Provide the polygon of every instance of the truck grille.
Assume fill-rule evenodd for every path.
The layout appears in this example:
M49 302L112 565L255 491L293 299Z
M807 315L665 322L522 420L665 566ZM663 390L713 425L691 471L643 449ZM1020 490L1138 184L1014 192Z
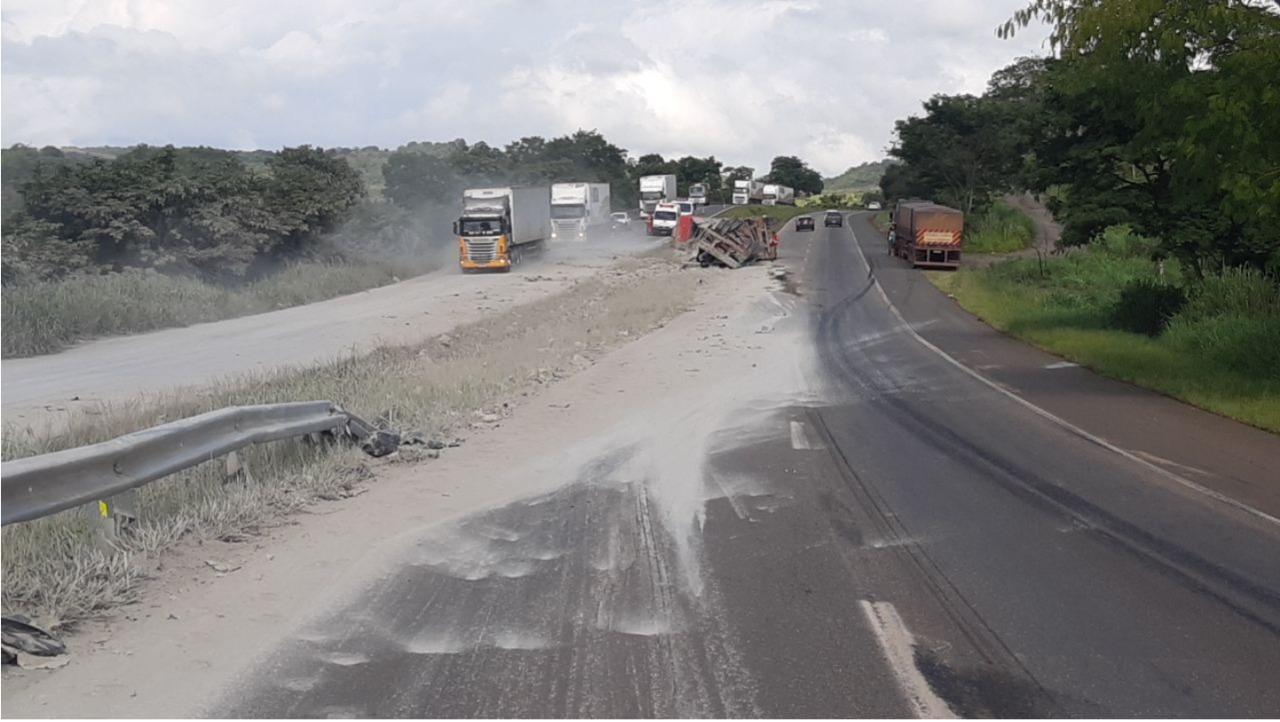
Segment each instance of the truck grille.
M580 229L580 222L576 220L552 220L553 231L559 236L564 237L575 237Z
M490 262L497 259L498 242L497 239L466 239L466 244L468 259L475 262Z

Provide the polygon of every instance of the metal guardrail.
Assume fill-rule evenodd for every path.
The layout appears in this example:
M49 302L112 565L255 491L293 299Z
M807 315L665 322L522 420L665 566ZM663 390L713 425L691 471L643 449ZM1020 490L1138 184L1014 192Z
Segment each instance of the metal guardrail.
M227 408L150 428L97 444L5 462L0 467L0 526L28 521L113 496L250 445L339 429L358 424L357 436L366 431L367 426L327 400Z

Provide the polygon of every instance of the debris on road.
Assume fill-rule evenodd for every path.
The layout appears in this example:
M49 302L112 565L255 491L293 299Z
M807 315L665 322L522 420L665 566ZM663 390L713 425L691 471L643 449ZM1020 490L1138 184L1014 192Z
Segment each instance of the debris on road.
M397 451L400 445L401 437L396 431L378 430L371 434L361 442L361 449L374 458L386 456Z
M4 665L14 665L27 669L38 669L65 666L69 660L61 655L66 655L66 648L63 642L44 630L32 625L26 617L16 616L3 616L0 625L0 653Z
M765 219L760 218L744 219L733 219L715 218L695 225L693 236L689 244L693 260L704 267L714 264L730 268L738 268L758 260L771 260L776 258L776 244Z
M227 574L238 570L243 566L240 564L234 564L213 560L206 560L205 564L219 574Z

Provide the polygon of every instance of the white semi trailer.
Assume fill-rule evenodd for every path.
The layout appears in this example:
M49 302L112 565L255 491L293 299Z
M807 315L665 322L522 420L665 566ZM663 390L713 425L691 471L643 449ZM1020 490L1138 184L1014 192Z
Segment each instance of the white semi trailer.
M753 180L735 180L734 185L734 190L732 198L732 203L736 205L758 204L763 202L763 183Z
M469 189L463 191L463 211L453 227L459 240L460 264L463 270L493 269L509 271L512 265L519 262L523 254L538 247L551 236L550 195L548 187L532 187L520 188L495 188Z
M695 206L707 204L707 185L702 183L694 183L689 186L688 194L689 199Z
M763 205L795 205L795 194L794 189L780 184L764 184L762 191Z
M643 218L647 218L652 215L655 207L658 203L674 200L677 195L677 183L675 174L641 176L639 187L640 194L639 203L639 209Z
M579 240L586 239L592 231L610 222L610 186L606 183L573 182L552 184L551 189L550 213L553 239Z

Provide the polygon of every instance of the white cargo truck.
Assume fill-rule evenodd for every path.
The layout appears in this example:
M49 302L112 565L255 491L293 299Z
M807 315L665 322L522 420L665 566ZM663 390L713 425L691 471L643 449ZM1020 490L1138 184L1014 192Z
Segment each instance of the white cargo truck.
M519 262L524 254L534 250L551 236L550 195L548 187L506 188L464 189L462 214L455 223L454 230L459 239L460 265L464 271L487 269L510 270L511 266Z
M551 186L551 204L550 211L552 227L552 239L585 240L592 231L610 222L610 186L606 183L572 182L574 183L556 183Z
M794 189L780 184L765 184L762 191L763 201L763 205L795 205L795 200Z
M735 180L732 202L735 205L760 204L763 200L763 183L753 180Z
M705 205L707 202L707 185L702 183L694 183L689 185L688 195L691 202L696 205Z
M647 219L653 212L655 207L658 203L674 200L677 195L677 183L675 174L668 174L664 175L644 176L640 178L639 187L639 209L642 217Z

